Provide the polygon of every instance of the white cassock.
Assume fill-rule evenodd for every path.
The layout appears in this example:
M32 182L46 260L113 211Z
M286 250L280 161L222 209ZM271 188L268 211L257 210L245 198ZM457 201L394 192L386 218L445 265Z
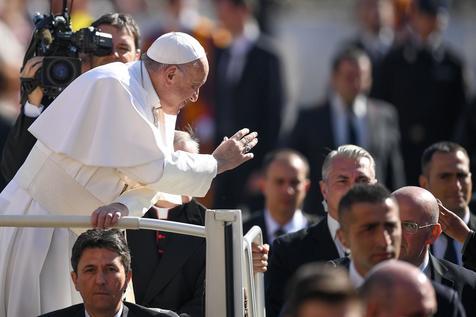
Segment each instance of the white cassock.
M38 140L22 167L0 195L0 213L37 215L60 214L90 215L99 206L119 201L129 207L130 215L142 216L158 198L158 192L180 195L205 196L217 171L217 161L210 155L192 154L180 151L173 153L173 139L176 117L160 113L155 126L153 108L159 106L159 99L153 87L148 74L141 62L127 64L115 63L96 68L80 76L64 90L31 127L30 131ZM70 280L70 266L71 248L77 236L70 229L31 228L0 228L0 316L34 316L71 305L82 300Z

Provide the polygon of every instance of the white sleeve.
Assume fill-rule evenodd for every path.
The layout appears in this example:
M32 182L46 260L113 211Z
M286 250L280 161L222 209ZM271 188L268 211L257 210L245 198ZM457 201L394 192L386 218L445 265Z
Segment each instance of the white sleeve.
M217 174L217 163L215 159L212 155L198 154L194 154L181 151L176 151L167 158L153 161L139 166L123 168L120 169L125 175L151 189L160 192L164 192L169 194L184 195L196 197L201 197L205 196L211 185L212 181Z
M44 106L42 105L37 106L33 105L27 101L26 100L24 107L24 112L25 116L29 117L34 118L38 117L42 112L44 108Z

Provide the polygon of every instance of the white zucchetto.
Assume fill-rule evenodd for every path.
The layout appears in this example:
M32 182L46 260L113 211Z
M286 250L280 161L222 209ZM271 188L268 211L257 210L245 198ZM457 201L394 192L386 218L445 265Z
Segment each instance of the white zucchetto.
M191 62L206 56L205 50L197 40L188 34L180 32L170 32L161 36L155 40L147 51L147 56L157 62L164 64L183 64Z

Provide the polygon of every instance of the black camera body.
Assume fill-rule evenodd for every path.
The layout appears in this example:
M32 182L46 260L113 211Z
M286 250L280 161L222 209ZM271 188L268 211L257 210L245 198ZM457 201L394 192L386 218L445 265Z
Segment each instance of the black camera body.
M25 57L25 61L33 56L44 56L42 68L37 73L36 78L43 89L46 96L54 98L77 77L81 74L81 60L79 56L80 53L91 54L98 56L105 56L110 54L112 50L112 38L110 34L100 32L96 29L92 27L84 28L74 32L72 31L67 12L62 15L40 15L38 12L34 17L35 29L30 47Z

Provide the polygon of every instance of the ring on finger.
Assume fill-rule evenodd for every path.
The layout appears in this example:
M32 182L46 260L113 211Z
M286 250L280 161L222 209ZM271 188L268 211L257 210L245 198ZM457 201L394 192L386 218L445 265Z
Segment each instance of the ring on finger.
M242 152L244 154L248 153L251 149L251 146L248 144L244 146Z

